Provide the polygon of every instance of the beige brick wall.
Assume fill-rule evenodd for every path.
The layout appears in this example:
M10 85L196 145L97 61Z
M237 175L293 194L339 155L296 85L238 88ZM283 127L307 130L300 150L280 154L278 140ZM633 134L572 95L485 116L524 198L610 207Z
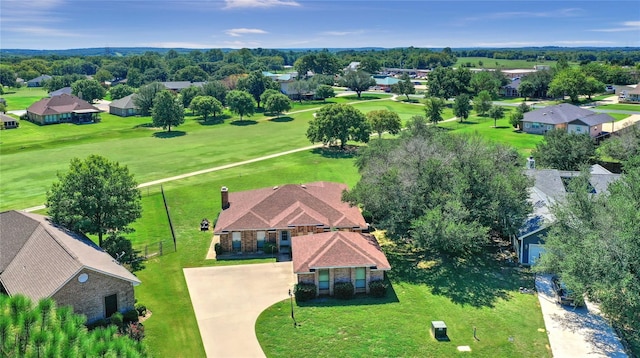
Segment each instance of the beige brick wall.
M231 252L232 250L231 234L229 233L222 233L218 236L220 236L220 244L224 252Z
M79 274L74 277L56 293L52 297L56 302L58 306L72 306L75 313L84 314L89 322L99 319L104 318L105 312L104 297L117 293L118 303L118 311L123 312L134 308L135 301L133 285L129 282L124 280L102 274L91 270L83 269ZM81 283L76 279L81 273L86 273L89 277L86 282Z
M349 268L335 268L337 269L333 269L334 273L334 277L333 281L334 283L343 282L353 282L351 275L351 271L353 271Z
M380 270L370 270L370 277L368 281L369 283L370 281L383 280L384 278L384 271Z
M257 235L256 231L242 231L242 236L241 251L244 252L248 253L252 253L257 251Z
M317 285L316 280L316 276L314 273L310 273L308 274L298 274L298 283L302 283L315 284Z

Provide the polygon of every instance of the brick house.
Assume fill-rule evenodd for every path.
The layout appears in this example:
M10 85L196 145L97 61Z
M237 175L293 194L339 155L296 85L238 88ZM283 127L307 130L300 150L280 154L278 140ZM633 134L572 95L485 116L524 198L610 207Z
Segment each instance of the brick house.
M587 134L594 138L608 134L602 131L602 123L614 122L614 118L605 113L598 113L570 104L562 103L562 104L550 106L538 109L525 113L522 122L522 127L524 132L534 134L543 134L550 130L565 130L570 133Z
M344 282L350 282L354 285L355 293L369 293L369 282L384 279L384 272L392 269L389 263L373 235L354 232L334 231L304 236L294 237L292 247L294 272L297 276L297 283L311 283L316 285L318 295L326 294L333 295L335 283Z
M97 121L100 110L89 103L75 96L67 94L60 95L42 99L34 103L26 110L28 119L33 122L41 124L49 124L66 122L77 123L88 123Z
M219 235L222 249L226 252L251 253L260 252L267 242L274 244L280 253L291 253L291 237L314 234L337 230L359 232L366 231L368 226L358 208L341 201L342 192L348 188L343 184L327 182L315 182L304 185L293 184L240 192L229 192L228 187L222 187L221 192L222 209L215 225L214 234Z
M85 236L54 225L45 216L15 211L0 212L0 291L9 295L22 294L35 301L44 298L50 297L60 306L72 306L75 313L84 314L89 322L108 317L117 312L122 312L135 308L134 286L140 285L140 280L117 262L109 255Z
M138 108L135 104L134 98L136 94L131 94L125 97L112 101L109 105L109 113L122 117L134 116L138 114Z

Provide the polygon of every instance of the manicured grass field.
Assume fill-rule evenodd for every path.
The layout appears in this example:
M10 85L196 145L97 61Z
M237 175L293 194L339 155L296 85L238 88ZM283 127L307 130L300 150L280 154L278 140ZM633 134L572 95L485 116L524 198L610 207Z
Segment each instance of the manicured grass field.
M632 111L640 113L640 104L608 104L606 105L598 106L595 108L600 109L623 110L628 111Z
M293 329L290 313L290 303L286 300L276 304L262 313L256 322L256 333L263 349L268 357L290 357L294 351L297 357L451 357L459 355L457 346L469 346L473 357L551 357L545 328L537 296L519 293L518 286L533 287L532 276L515 268L500 267L480 259L451 263L408 260L388 252L393 269L390 274L392 286L384 299L360 297L346 302L331 298L320 298L295 305L295 317L300 326ZM447 326L448 341L438 342L430 334L430 321L443 320ZM478 340L473 339L476 327Z
M504 118L497 121L497 127L494 127L494 123L493 119L486 117L470 116L468 120L462 123L455 121L439 123L437 126L448 129L455 133L477 134L485 138L494 142L513 146L522 154L526 156L535 148L536 144L543 140L543 136L525 133L516 131L509 123L508 119ZM507 111L506 118L509 115Z
M7 111L19 110L23 110L27 108L32 104L45 97L47 98L48 92L41 88L31 87L22 87L17 89L13 88L8 89L1 97L6 99L7 103Z
M495 68L508 69L532 69L534 65L542 65L555 66L556 61L535 62L523 60L517 60L497 59L482 57L458 57L457 61L454 67L459 67L468 63L469 61L472 65L476 66L471 68L486 68L491 69ZM479 65L479 61L482 61L483 65Z
M619 121L626 118L630 116L629 114L613 113L608 113L609 115L615 119L615 121Z

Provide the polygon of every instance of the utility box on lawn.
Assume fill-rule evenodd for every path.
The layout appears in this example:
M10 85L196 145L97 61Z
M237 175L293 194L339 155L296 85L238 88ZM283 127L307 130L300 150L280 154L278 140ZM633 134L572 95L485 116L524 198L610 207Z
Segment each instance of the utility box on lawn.
M438 340L448 340L447 333L447 327L444 321L431 321L431 332L434 338Z

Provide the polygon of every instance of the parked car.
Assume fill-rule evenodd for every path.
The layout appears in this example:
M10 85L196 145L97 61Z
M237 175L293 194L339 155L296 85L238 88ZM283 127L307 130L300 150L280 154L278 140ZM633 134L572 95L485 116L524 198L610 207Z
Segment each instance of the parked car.
M567 287L557 276L552 276L552 285L557 298L557 303L569 306L578 307L583 305L583 300L576 293L569 289Z

